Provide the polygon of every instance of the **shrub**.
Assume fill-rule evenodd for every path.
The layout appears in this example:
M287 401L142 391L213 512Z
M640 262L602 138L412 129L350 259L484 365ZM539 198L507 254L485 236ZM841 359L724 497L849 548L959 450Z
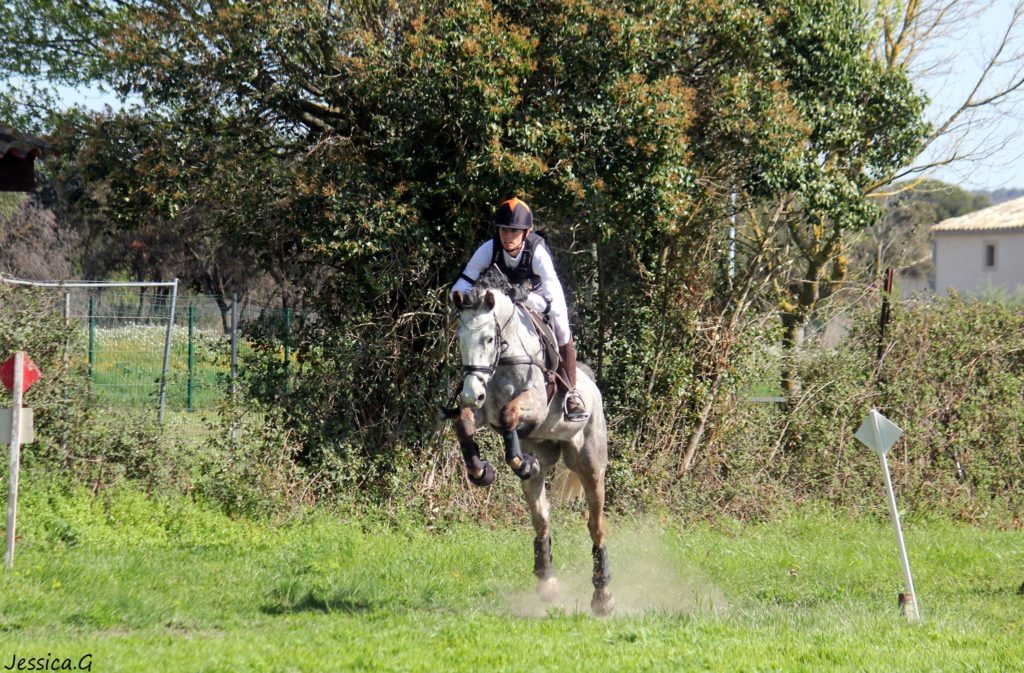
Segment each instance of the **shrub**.
M1024 316L1008 302L953 297L931 301L910 301L894 304L882 363L876 363L877 310L870 306L853 309L850 335L835 351L810 342L795 358L802 386L800 395L788 405L756 405L745 402L737 387L718 410L719 425L689 479L677 487L678 502L695 509L729 509L748 516L763 513L783 502L814 498L857 509L882 506L878 458L852 436L874 405L905 431L903 437L889 453L889 464L901 504L917 511L942 511L974 521L997 511L1020 510L1024 455ZM758 380L757 363L747 362L739 380ZM779 359L768 357L762 362L778 371Z

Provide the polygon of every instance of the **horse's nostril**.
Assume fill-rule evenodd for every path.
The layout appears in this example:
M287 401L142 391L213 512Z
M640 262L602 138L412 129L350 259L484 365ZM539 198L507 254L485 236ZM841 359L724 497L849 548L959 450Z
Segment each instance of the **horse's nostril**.
M486 396L482 393L477 396L477 400L478 402L482 402Z

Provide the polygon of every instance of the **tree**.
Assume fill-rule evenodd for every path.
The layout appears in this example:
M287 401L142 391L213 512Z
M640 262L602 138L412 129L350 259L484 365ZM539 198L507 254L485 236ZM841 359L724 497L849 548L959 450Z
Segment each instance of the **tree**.
M872 189L904 166L916 155L929 129L921 117L925 102L899 67L888 67L871 56L870 14L861 6L826 0L789 5L772 18L779 45L767 67L785 86L785 100L803 133L801 143L784 146L789 150L738 185L741 201L754 207L744 234L748 245L771 248L767 265L776 292L783 328L783 346L790 351L800 346L804 326L819 304L833 293L846 277L849 261L843 250L847 233L872 225L880 211L869 197ZM789 370L782 373L782 388L789 396L796 393L799 385ZM765 220L781 223L781 231L764 230L759 223Z
M69 79L97 78L144 103L139 110L79 125L88 139L68 155L79 169L97 168L93 200L106 220L126 232L144 221L215 249L242 249L280 282L288 306L302 301L315 315L303 328L301 348L306 373L291 390L293 422L304 435L307 461L341 453L387 465L396 444L421 449L434 424L429 410L449 381L437 364L450 361L445 292L473 245L487 234L493 204L514 193L533 203L577 301L581 350L595 359L612 407L628 415L635 451L656 443L690 461L710 418L744 314L774 277L794 304L786 313L801 321L812 310L841 250L842 231L865 226L875 215L864 187L911 156L923 133L918 98L899 69L886 70L868 56L865 15L836 0L802 0L784 7L746 0L709 4L697 0L599 1L534 3L523 0L398 3L163 2L75 3L72 9L38 0L20 0L42 18L13 21L37 48L23 68L64 72ZM737 273L724 272L732 214L738 219ZM61 48L71 42L85 51L75 59Z
M1013 144L1014 138L993 131L996 125L1007 118L1014 119L1024 96L1024 52L1021 48L1024 28L1024 3L1017 0L1010 4L985 0L914 0L909 2L874 1L873 9L876 25L875 57L888 68L906 72L915 85L923 89L928 82L947 83L953 63L968 58L963 45L977 44L977 30L982 18L1003 11L1007 15L1001 32L980 49L980 64L965 94L955 94L937 102L927 113L931 128L913 161L891 175L881 176L871 191L885 191L888 183L903 180L902 189L914 188L915 182L906 178L925 178L938 167L950 165L970 166L982 163Z
M815 170L796 179L795 217L786 216L788 235L781 238L773 268L779 277L776 286L782 311L785 347L796 348L802 339L803 326L818 307L845 279L851 262L843 247L848 233L873 224L881 215L880 203L902 190L914 189L922 179L906 180L947 164L981 162L1009 143L1011 139L988 133L994 120L1015 110L1024 84L1024 59L1016 46L1024 16L1024 3L1015 3L1002 37L993 44L970 92L961 100L926 113L922 91L924 81L948 67L949 57L934 47L943 40L962 38L971 21L993 3L970 0L941 0L937 2L874 2L840 7L833 3L816 3L810 15L795 6L792 15L796 34L805 36L787 44L782 54L795 60L784 68L805 74L796 78L796 89L805 91L802 108L816 128L807 158ZM783 372L782 388L792 395L799 386L790 372ZM820 31L802 32L799 25L824 27L829 38L816 43ZM839 50L819 48L834 40ZM762 241L763 235L755 230L755 238ZM842 66L836 56L849 60ZM815 120L814 110L824 113ZM890 186L904 178L896 189Z
M20 278L44 280L66 279L70 277L78 239L73 232L62 230L51 212L39 205L35 195L13 194L0 194L0 271Z
M188 127L176 126L156 115L144 116L129 112L78 119L73 132L63 132L62 160L53 167L60 216L81 229L89 245L81 264L87 277L97 278L112 274L127 274L139 281L177 278L194 289L216 298L226 331L233 293L242 301L278 268L271 262L261 264L254 247L230 225L250 215L237 209L242 205L221 195L234 186L213 181L249 158L243 151L223 162L215 160L216 139L187 135ZM230 217L222 211L226 200L238 215ZM257 182L249 189L267 193ZM264 241L263 254L271 255Z

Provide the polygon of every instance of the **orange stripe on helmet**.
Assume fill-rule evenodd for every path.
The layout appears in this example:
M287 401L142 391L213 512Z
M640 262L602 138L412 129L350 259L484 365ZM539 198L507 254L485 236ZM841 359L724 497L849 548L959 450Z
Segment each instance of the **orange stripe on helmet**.
M500 204L499 208L503 206L508 205L510 211L514 212L517 205L522 205L527 211L531 211L527 204L516 197L513 197L504 202Z

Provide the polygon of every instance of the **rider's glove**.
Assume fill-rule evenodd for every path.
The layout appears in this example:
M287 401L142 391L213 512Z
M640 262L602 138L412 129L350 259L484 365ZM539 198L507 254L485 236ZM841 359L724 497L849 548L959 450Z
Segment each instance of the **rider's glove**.
M514 303L521 303L526 302L530 293L518 286L512 286L508 294Z

